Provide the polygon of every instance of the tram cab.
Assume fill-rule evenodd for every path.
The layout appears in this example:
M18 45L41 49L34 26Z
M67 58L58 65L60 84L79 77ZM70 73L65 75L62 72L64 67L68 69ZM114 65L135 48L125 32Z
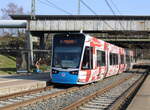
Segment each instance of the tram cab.
M52 72L51 70L52 76L52 82L57 83L73 84L77 84L78 80L78 76L81 63L81 59L82 57L84 44L85 38L84 34L58 34L54 36L53 41L53 48L52 65Z

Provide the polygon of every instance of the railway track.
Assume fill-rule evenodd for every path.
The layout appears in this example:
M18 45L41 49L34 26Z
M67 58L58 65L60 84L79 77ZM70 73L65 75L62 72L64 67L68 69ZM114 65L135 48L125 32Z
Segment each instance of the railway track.
M122 106L123 108L127 100L132 97L135 92L139 87L145 79L147 75L145 74L143 75L142 75L138 78L134 79L135 76L134 75L130 77L130 76L128 77L111 84L111 85L108 86L92 94L77 101L62 109L65 110L107 110L122 110Z
M16 94L11 95L4 97L0 97L0 110L11 110L15 109L20 110L31 110L29 109L35 110L38 108L45 109L49 109L54 110L61 109L81 98L80 96L81 94L83 98L84 97L92 93L109 85L117 80L119 80L125 77L130 77L135 75L133 74L124 73L124 74L119 75L108 78L107 78L96 83L91 84L83 86L79 86L67 88L56 88L52 86L45 88L37 90ZM126 78L125 80L127 80Z
M28 91L21 92L5 96L1 96L0 99L0 110L13 110L18 108L19 107L25 106L36 102L38 101L45 100L49 98L55 97L55 96L63 94L67 92L70 92L75 90L79 88L77 87L68 87L70 88L66 87L64 88L60 87L60 88L52 86L48 86L48 87L37 89L32 90Z
M40 93L40 92L49 90L53 88L55 86L46 86L48 87L41 88L30 90L20 92L16 93L13 93L8 95L0 96L0 101L8 100L9 99L18 97L27 95L31 94Z

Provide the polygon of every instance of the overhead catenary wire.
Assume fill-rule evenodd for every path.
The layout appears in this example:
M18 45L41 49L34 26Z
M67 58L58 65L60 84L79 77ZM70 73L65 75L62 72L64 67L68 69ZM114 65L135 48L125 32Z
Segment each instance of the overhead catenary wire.
M82 0L80 0L82 4L86 6L93 14L97 15L95 11L91 8Z
M95 15L97 15L97 13L89 6L82 0L80 0L82 4L86 7ZM102 21L110 28L113 29L106 21Z
M51 6L47 3L41 0L38 0L39 2L50 7L54 8L55 7Z
M116 15L116 13L115 12L108 1L109 0L104 0L109 8L113 14L115 17ZM119 19L119 23L123 30L125 30L124 26L122 24ZM120 11L119 10L119 12L120 12Z
M62 8L61 8L49 0L46 0L48 3L52 5L59 10L71 15L73 14L67 11Z
M109 8L113 14L114 15L116 15L115 12L107 0L105 0L106 3Z
M117 6L113 1L114 0L110 0L112 4L118 12L120 16L121 14L122 16L122 14Z
M104 0L109 8L112 12L114 16L116 16L115 12L109 3L108 0ZM126 34L123 30L125 30L124 26L123 25L119 19L119 23L122 28L122 30L123 28L122 33L124 33L126 36ZM118 8L113 1L114 0L111 0L112 4L115 5L116 8L120 14L121 14ZM126 39L129 41L131 40ZM130 35L130 34L129 33L129 35Z
M59 7L50 1L49 0L45 0L45 2L41 0L38 0L39 2L50 7L52 7L64 12L67 14L71 15L73 14ZM97 13L91 8L82 0L79 1L88 8L93 14L97 15ZM109 28L114 29L105 21L103 21Z
M71 15L73 14L60 7L55 4L49 0L45 0L45 2L41 0L38 0L39 2L46 5L50 7L56 8L56 9L61 11L69 15Z

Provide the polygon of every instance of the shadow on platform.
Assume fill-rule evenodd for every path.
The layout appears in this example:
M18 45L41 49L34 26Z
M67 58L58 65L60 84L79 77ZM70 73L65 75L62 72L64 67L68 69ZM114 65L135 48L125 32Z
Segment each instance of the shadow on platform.
M21 73L17 75L1 75L0 78L9 79L17 79L20 80L18 79L23 80L30 80L43 81L50 81L50 73L48 72L44 73L25 73L23 74Z

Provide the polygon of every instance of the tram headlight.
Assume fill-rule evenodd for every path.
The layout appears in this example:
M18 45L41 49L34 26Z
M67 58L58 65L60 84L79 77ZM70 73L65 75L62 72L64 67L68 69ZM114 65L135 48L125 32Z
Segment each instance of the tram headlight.
M52 74L56 74L60 72L59 71L52 69Z
M71 71L70 73L74 75L78 75L78 71Z

